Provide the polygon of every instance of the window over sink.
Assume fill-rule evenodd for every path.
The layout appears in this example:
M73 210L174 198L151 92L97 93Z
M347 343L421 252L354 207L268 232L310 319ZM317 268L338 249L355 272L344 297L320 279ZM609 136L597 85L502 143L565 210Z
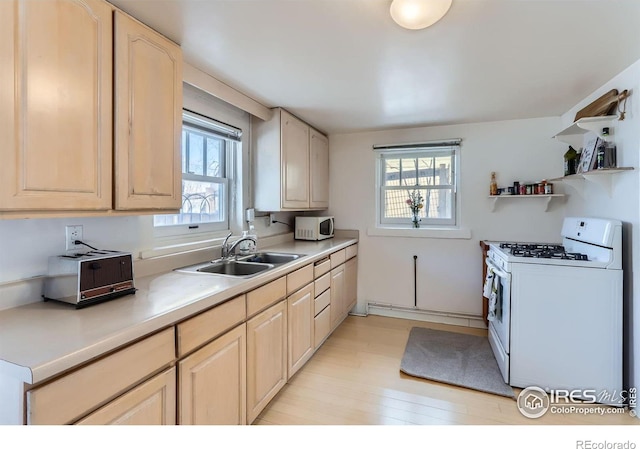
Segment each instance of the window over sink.
M412 207L408 202L420 196L420 208L416 207L419 227L430 228L456 227L458 212L457 190L460 140L454 141L391 145L375 145L374 150L377 154L377 193L378 227L414 228Z
M242 130L190 111L184 110L183 115L182 142L182 207L179 214L154 215L154 226L158 235L174 235L195 232L220 231L229 229L230 206L230 186L229 179L234 156L240 150Z

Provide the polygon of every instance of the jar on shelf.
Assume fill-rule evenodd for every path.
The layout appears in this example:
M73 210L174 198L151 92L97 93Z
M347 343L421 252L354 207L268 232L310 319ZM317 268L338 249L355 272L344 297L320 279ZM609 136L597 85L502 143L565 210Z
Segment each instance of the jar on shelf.
M548 182L545 184L545 188L544 193L547 194L553 194L553 184Z

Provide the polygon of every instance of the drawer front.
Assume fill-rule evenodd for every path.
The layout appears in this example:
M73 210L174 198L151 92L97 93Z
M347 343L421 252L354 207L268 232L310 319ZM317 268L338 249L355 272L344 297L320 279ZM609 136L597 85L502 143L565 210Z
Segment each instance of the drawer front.
M327 290L315 299L315 307L314 316L315 316L327 306L330 304L330 290Z
M330 287L330 273L326 273L326 274L322 276L315 281L315 287L314 285L315 292L315 296L317 297L318 296Z
M314 275L314 266L310 264L287 275L287 294L290 294L298 290L309 283L313 281Z
M330 257L331 263L331 269L332 269L344 263L346 257L346 253L345 249L343 249L333 253Z
M287 292L287 278L284 276L246 294L247 313L247 317L252 316L270 306L286 296Z
M358 254L358 247L357 243L346 248L346 260L348 260L354 257Z
M217 306L182 323L177 326L178 355L182 356L196 348L220 335L227 330L242 322L246 319L246 302L245 295L242 295Z
M314 318L314 346L316 349L319 347L329 334L331 329L330 312L331 306L327 306L323 311Z
M27 424L65 424L73 422L88 412L114 398L130 388L152 373L167 365L175 359L175 333L172 327L81 368L52 382L27 392Z
M316 262L314 268L314 278L318 278L331 270L331 263L329 258L326 258L326 259Z

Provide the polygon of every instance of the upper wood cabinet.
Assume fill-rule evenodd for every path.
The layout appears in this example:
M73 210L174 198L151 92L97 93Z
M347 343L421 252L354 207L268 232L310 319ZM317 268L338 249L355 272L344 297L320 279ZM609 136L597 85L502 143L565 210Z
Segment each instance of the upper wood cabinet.
M267 211L287 211L318 209L327 209L329 202L329 149L327 137L283 109L275 107L272 118L268 121L252 118L253 133L255 205L257 209Z
M311 127L310 134L310 208L329 208L329 145L328 138Z
M112 205L112 6L100 0L63 0L41 1L0 1L0 160L0 210L108 210Z
M182 55L180 47L149 28L117 10L115 16L115 129L115 209L179 209L181 205L181 156L180 152L182 119Z
M0 174L0 211L21 214L72 211L104 212L110 210L179 210L181 203L181 163L182 58L180 47L101 0L14 0L0 2Z

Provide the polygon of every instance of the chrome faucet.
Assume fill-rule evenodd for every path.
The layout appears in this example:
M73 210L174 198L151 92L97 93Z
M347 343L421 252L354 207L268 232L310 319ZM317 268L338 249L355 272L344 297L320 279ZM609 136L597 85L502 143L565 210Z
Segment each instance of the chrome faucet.
M228 239L233 235L231 231L226 237L223 242L221 252L221 256L224 260L235 254L235 250L239 243L246 241L252 241L256 246L257 242L255 237L247 236L242 237L231 244L231 246L228 245Z

